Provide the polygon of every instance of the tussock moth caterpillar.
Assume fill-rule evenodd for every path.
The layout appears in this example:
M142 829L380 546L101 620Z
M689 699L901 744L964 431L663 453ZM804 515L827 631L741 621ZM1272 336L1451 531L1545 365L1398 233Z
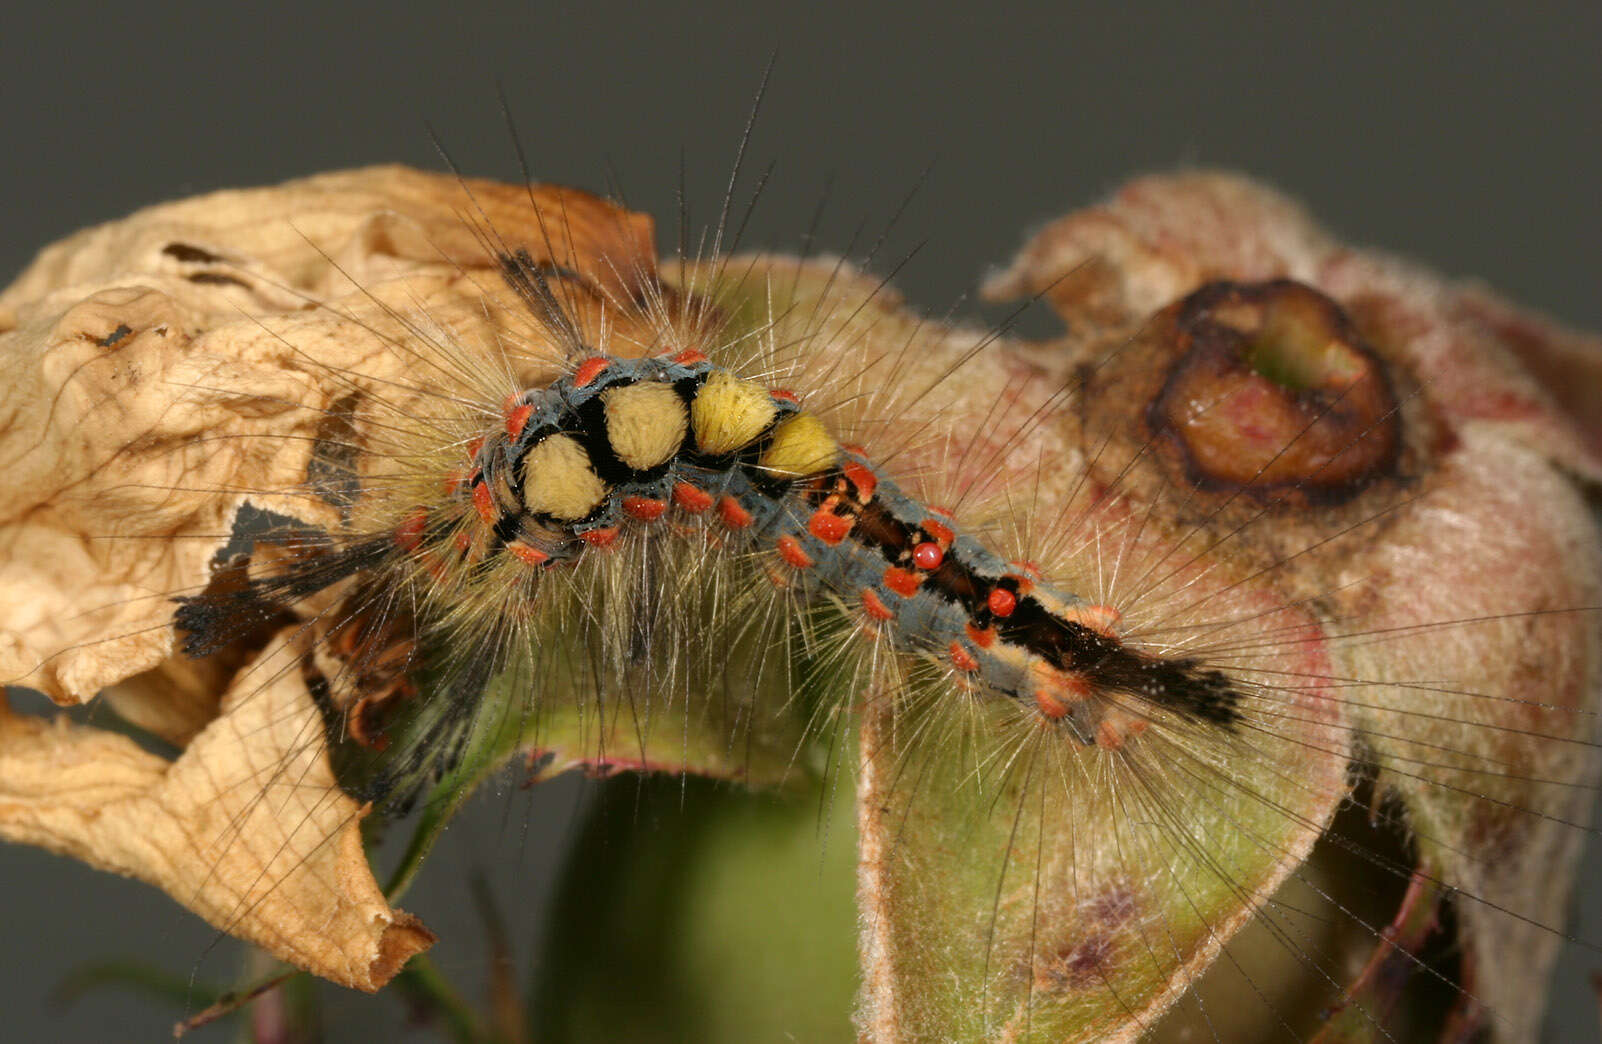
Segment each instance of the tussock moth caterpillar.
M1330 1014L1382 1040L1398 972L1441 981L1422 955L1436 903L1449 891L1469 962L1512 951L1529 958L1528 977L1468 975L1452 1019L1508 1040L1529 1036L1537 1013L1517 1002L1550 958L1563 888L1531 894L1529 861L1564 876L1591 798L1597 554L1582 501L1549 459L1589 476L1598 470L1581 438L1502 354L1463 348L1427 321L1541 336L1495 301L1404 298L1425 276L1341 253L1281 200L1232 179L1197 176L1137 182L1105 209L1045 230L995 290L1044 294L1075 323L1064 342L1026 347L909 318L867 279L833 265L761 258L656 267L647 225L580 192L453 183L385 169L159 211L105 270L133 261L164 290L109 289L64 313L12 305L49 332L51 394L20 399L18 466L66 471L45 516L114 516L162 534L143 561L126 529L112 545L126 596L35 623L24 639L50 648L7 674L60 695L90 696L136 657L160 673L113 697L130 718L151 709L150 682L177 683L171 595L190 650L228 679L222 714L240 753L281 755L208 792L225 852L255 857L240 881L207 867L185 896L217 922L266 943L307 910L273 908L336 855L348 872L357 814L320 765L324 716L354 755L342 778L360 798L402 800L498 746L535 746L554 760L782 781L857 723L864 910L861 1031L874 1039L1095 1039L1147 1031L1168 1006L1222 1040L1237 1030L1193 985L1237 927L1254 916L1313 993L1309 1012L1246 975L1269 1033L1312 1035ZM371 890L330 903L371 930L319 968L375 986L425 934ZM1394 933L1321 880L1307 859L1321 834L1406 891ZM1398 859L1334 818L1363 778L1412 839ZM254 247L170 237L205 225L206 208L247 210L267 233ZM108 457L70 453L76 410L129 407ZM310 194L337 236L319 251L282 234ZM60 281L93 282L64 251L26 275L12 301ZM158 735L216 741L204 701L198 715L143 720ZM1316 934L1344 922L1376 960L1354 977L1338 942ZM16 532L9 567L38 571L49 533ZM298 525L252 533L236 525L244 503ZM153 405L104 392L152 379L168 392ZM161 484L127 479L132 461L176 468ZM265 852L250 852L258 817L286 826ZM1473 533L1449 569L1437 541ZM217 547L250 539L249 559L214 560ZM252 317L223 333L221 300ZM1526 497L1552 508L1546 520L1517 516Z

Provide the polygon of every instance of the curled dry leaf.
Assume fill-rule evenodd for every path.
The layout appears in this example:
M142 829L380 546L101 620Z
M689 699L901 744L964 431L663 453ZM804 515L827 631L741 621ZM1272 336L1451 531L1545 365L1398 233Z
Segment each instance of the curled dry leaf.
M917 789L897 785L890 707L870 701L862 718L858 808L865 1036L882 1041L1035 1033L1076 1040L1128 1038L1146 1030L1304 860L1350 790L1346 766L1368 750L1380 766L1424 763L1454 750L1463 786L1383 771L1375 786L1400 796L1420 837L1419 863L1447 886L1484 900L1458 909L1479 992L1509 1041L1532 1035L1557 942L1574 862L1596 766L1587 746L1537 743L1535 735L1591 738L1602 658L1592 618L1505 615L1510 586L1528 608L1602 604L1602 560L1579 482L1602 477L1597 430L1573 384L1599 381L1596 343L1406 265L1339 246L1285 199L1235 177L1193 175L1136 181L1108 203L1047 226L986 289L997 298L1042 292L1070 325L1060 342L997 346L937 413L955 431L989 430L989 407L1011 388L1016 416L1041 418L1017 444L1020 476L1061 463L1031 494L1039 518L1067 517L1083 473L1105 518L1145 518L1126 552L1157 557L1190 546L1164 584L1193 595L1196 619L1235 618L1232 641L1279 646L1257 669L1323 681L1298 690L1279 745L1233 771L1267 802L1195 801L1168 823L1135 821L1092 786L1036 815L976 821L962 794L961 764L935 765ZM286 648L295 631L262 636L248 662L190 662L174 653L170 595L207 586L244 504L324 528L340 524L339 497L246 492L316 489L321 431L346 395L404 396L404 362L387 344L404 333L476 350L496 338L540 336L506 302L484 245L461 220L466 198L457 181L384 167L156 207L51 247L2 297L0 447L10 481L0 493L0 677L72 704L102 693L123 717L183 748L171 763L98 731L7 716L0 734L0 833L152 882L220 926L336 982L376 989L430 936L374 886L356 831L363 810L332 788L317 710ZM1241 494L1197 462L1198 434L1155 425L1148 410L1208 319L1272 322L1284 277L1339 306L1366 342L1417 382L1392 389L1405 430L1380 461L1357 461L1314 512ZM652 264L651 224L577 192L537 188L535 205L580 233L548 252L523 189L473 182L471 191L495 231L617 290ZM1174 823L1240 841L1218 848L1232 887L1174 888L1159 871L1171 864ZM905 343L910 316L883 297L865 309L845 308L848 345ZM1448 686L1375 685L1362 701L1333 698L1340 678L1458 678L1467 663L1503 702L1468 699ZM1189 295L1215 279L1261 287L1204 316ZM1143 928L1160 924L1173 957L1157 965L1131 951ZM1009 776L1003 806L1040 808L1040 778ZM788 285L803 305L834 273L791 267ZM907 365L938 371L972 343L955 337ZM1363 352L1335 350L1315 378L1369 365ZM1338 641L1349 619L1390 635L1383 643ZM1283 561L1356 530L1360 547ZM1292 325L1327 321L1300 297L1282 310ZM1085 381L1084 410L1066 409L1052 389ZM1470 769L1477 754L1512 769L1488 782ZM1441 631L1436 622L1502 614L1494 625ZM178 836L197 858L177 861L158 839ZM1230 374L1200 366L1185 372L1229 388ZM349 462L364 479L378 459ZM1555 809L1551 818L1497 812ZM1223 748L1197 756L1223 766Z
M0 720L0 830L10 840L29 842L157 885L207 919L285 960L346 985L373 991L389 980L411 955L431 945L434 936L414 918L390 907L367 867L353 802L339 797L321 749L305 745L303 737L323 727L294 670L295 656L280 645L264 654L258 666L274 678L265 687L244 679L224 696L217 718L200 731L174 763L146 752L125 737L97 729L6 713Z
M0 449L8 479L0 493L0 678L72 705L102 693L125 719L184 748L171 764L98 729L8 717L0 757L0 836L35 843L150 882L227 931L336 982L376 990L433 938L414 919L387 905L364 858L358 826L364 811L333 788L316 709L298 670L263 635L250 662L191 661L175 653L171 597L204 589L245 505L322 528L338 526L338 498L261 490L302 491L317 472L320 429L352 392L403 396L405 361L388 348L405 323L409 332L467 346L524 329L484 294L501 290L485 251L456 211L464 197L457 181L387 168L307 179L274 189L220 193L145 211L49 247L0 299L8 327L0 337ZM540 203L564 217L573 256L557 259L607 284L650 247L651 226L579 192L541 190ZM522 187L471 183L485 220L510 229L531 198ZM545 257L544 237L531 230L528 249Z

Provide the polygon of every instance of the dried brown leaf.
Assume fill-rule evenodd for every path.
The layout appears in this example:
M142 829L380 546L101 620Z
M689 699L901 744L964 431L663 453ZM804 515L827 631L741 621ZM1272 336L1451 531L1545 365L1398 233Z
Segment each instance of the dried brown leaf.
M280 639L254 662L194 662L175 654L172 596L204 588L244 503L325 528L340 522L335 502L303 494L322 422L352 390L404 398L407 361L388 344L418 313L429 316L426 333L469 347L500 334L499 281L482 243L460 217L463 183L396 168L375 168L157 206L49 247L0 298L8 328L0 333L0 450L8 480L0 490L0 680L41 690L62 704L86 701L104 690L122 717L184 748L170 764L117 734L7 714L0 749L0 837L34 843L155 884L214 924L326 978L362 989L378 989L433 936L384 900L362 855L358 807L334 786L316 708ZM503 235L520 228L528 240L511 242L610 285L651 270L651 224L581 192L541 188L534 195L558 227L528 227L529 191L521 187L469 182L481 213Z

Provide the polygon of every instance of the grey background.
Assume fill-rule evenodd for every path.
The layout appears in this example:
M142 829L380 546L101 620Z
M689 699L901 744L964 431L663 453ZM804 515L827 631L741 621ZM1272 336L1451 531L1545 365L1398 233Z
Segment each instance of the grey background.
M1580 326L1602 327L1602 146L1602 4L1553 5L1534 15L1476 2L1221 15L1178 6L1079 10L1044 20L1017 13L792 5L770 11L732 4L683 11L607 4L478 6L466 11L436 2L337 11L315 5L207 5L180 13L32 5L0 21L1 278L17 272L36 248L79 227L180 195L386 160L439 168L425 125L431 125L469 173L516 177L516 164L494 93L503 80L538 178L604 189L616 178L629 202L672 227L681 150L696 217L711 218L762 69L775 46L779 58L751 148L754 165L777 164L746 241L773 248L796 247L831 175L835 183L821 244L842 251L863 219L874 234L932 165L877 268L927 241L895 283L924 309L943 314L1035 224L1097 197L1134 172L1192 164L1238 167L1292 190L1346 238L1418 256L1451 273L1481 276L1514 297ZM161 1008L108 993L56 1014L44 995L84 955L142 955L187 976L215 935L155 892L28 849L0 845L1 1040L162 1039L169 1019ZM563 783L533 797L481 799L409 905L447 937L446 970L482 966L464 881L472 868L489 873L515 924L535 925L563 833L583 788ZM1594 1039L1598 1009L1584 977L1602 956L1570 946L1549 1039ZM330 1039L372 1032L371 1007L354 998L336 1013ZM232 965L229 943L200 958L198 975L223 978ZM1592 898L1579 936L1602 940L1602 913Z

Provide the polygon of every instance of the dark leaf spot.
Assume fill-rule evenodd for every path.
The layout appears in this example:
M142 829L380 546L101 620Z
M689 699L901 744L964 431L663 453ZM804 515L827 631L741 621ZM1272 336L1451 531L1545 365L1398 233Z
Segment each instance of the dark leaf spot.
M203 285L234 285L248 290L252 289L249 283L235 276L224 273L210 272L197 272L185 277L191 282Z
M101 348L113 348L133 332L127 324L120 324L97 343Z
M173 242L168 244L163 248L162 253L184 263L213 264L222 262L226 259L200 247L180 242Z

